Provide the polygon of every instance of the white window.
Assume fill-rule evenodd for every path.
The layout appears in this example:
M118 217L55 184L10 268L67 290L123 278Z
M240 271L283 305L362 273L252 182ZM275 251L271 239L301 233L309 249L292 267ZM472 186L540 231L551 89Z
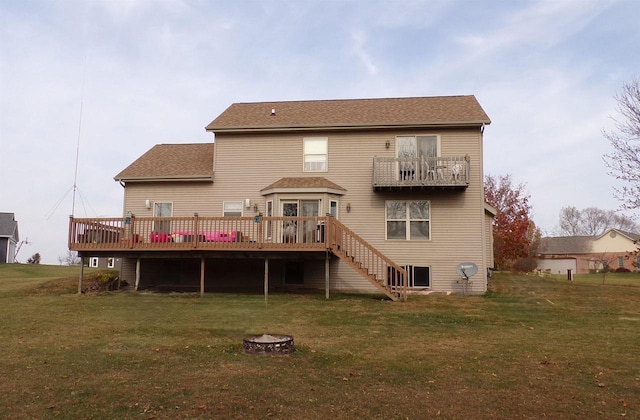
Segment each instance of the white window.
M400 136L396 138L396 151L399 167L398 166L400 180L415 180L417 176L424 180L429 176L434 178L437 174L438 161L439 139L437 135L429 135L425 136Z
M223 217L241 217L243 214L243 204L241 200L237 202L223 202Z
M617 257L618 262L618 266L619 268L623 268L624 266L624 257L618 256L620 257Z
M154 217L159 218L172 217L172 203L167 203L155 202L154 205ZM153 228L154 232L163 233L170 233L171 229L171 222L168 220L154 220L154 224Z
M266 216L268 217L272 217L273 215L273 202L274 201L270 200L266 202ZM272 239L272 232L273 228L271 219L267 221L267 225L266 234L268 239Z
M99 266L99 258L97 257L91 257L89 260L89 267L96 268Z
M303 140L304 168L304 172L326 172L327 170L328 138L306 138Z
M107 258L107 267L110 268L114 268L115 266L115 258L111 257Z
M430 202L425 200L415 201L402 201L390 200L386 202L386 239L407 240L430 240Z
M408 287L412 288L421 287L430 287L430 267L415 266L409 265L404 267L407 271L408 277Z
M337 219L338 217L338 202L334 200L331 200L330 203L330 215L333 217Z

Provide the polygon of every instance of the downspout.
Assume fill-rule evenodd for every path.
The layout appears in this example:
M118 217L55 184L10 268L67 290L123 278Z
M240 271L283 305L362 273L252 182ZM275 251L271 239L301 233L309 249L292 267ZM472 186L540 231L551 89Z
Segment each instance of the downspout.
M482 263L483 271L482 276L484 283L485 292L488 288L487 246L486 242L487 237L486 224L485 220L486 216L485 205L484 174L484 151L483 136L485 125L484 122L480 129L480 177L481 199L481 209L480 213L481 221Z

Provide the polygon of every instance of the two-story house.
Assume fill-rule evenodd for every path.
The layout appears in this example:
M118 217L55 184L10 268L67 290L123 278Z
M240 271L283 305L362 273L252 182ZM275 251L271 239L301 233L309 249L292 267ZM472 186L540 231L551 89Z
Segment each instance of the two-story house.
M491 220L494 212L483 200L483 130L490 121L474 96L234 103L205 128L215 136L212 144L158 144L115 177L124 187L124 215L113 219L71 219L69 247L89 256L101 251L124 259L120 277L139 288L176 288L206 291L256 291L306 289L347 292L382 292L395 299L414 291L481 293L487 290L487 269L493 265ZM463 262L479 268L467 281L455 269Z

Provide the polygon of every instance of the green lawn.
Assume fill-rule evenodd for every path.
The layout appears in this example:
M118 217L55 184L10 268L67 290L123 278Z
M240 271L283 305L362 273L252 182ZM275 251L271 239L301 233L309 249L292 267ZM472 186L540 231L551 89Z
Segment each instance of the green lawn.
M640 278L628 275L622 280L609 274L605 284L589 277L574 280L495 274L490 292L483 296L410 296L408 302L396 303L368 296L335 295L327 302L322 295L270 295L267 306L262 296L217 294L161 294L126 292L76 295L78 268L0 264L0 415L9 418L288 418L422 418L436 416L447 418L640 418ZM294 335L297 351L289 357L246 356L238 351L246 334L277 333Z

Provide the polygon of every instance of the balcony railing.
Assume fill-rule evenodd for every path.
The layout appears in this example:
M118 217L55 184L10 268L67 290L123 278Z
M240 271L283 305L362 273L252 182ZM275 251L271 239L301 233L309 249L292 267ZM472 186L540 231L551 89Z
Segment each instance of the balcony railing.
M327 218L323 217L182 217L132 217L121 218L80 219L70 218L69 239L69 249L78 251L95 250L194 250L280 250L284 249L303 250L323 250L327 248L325 233Z
M463 189L468 187L470 178L470 159L468 155L460 157L431 157L409 158L374 157L373 166L373 189L423 188L442 188Z

